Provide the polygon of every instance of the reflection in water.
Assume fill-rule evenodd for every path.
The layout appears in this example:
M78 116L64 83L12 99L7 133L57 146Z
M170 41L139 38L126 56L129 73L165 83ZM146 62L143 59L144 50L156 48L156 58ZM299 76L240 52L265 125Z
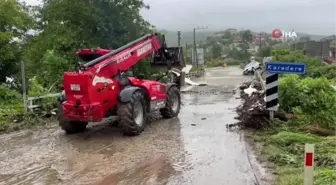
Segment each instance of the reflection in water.
M19 135L15 134L2 135L3 140L0 141L0 185L29 184L70 185L91 185L97 183L113 184L113 179L120 184L125 184L129 185L142 183L151 185L150 179L157 184L166 184L170 178L175 178L172 176L179 176L180 172L179 160L183 159L184 149L181 140L181 126L178 118L157 120L148 125L142 134L136 137L125 137L118 133L118 129L105 124L90 127L87 132L73 135L66 135L56 126L51 128L38 130ZM101 180L104 176L108 180Z
M107 176L103 179L98 181L95 185L141 185L166 185L171 179L180 176L183 166L179 165L184 156L184 150L180 138L180 128L181 126L178 118L172 118L174 119L163 120L150 124L148 129L139 137L147 137L148 141L150 142L139 148L137 155L142 155L142 160L121 171L118 171ZM138 144L141 146L140 143L145 141L140 139ZM134 153L129 155L136 157ZM182 164L186 164L183 161ZM136 140L132 142L137 142Z
M146 163L136 167L134 169L122 171L108 176L95 185L129 185L134 184L141 185L162 184L167 184L169 177L177 173L171 164L161 156L154 156L148 159Z

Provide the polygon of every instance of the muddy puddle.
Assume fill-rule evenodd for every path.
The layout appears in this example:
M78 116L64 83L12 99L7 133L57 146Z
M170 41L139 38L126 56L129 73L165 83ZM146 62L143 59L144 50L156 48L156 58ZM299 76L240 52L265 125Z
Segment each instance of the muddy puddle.
M56 124L43 129L32 129L0 136L0 185L150 185L202 185L206 184L217 185L254 185L261 182L259 177L267 176L255 161L253 154L249 151L242 132L228 130L226 125L235 122L235 108L239 105L241 100L236 98L237 94L234 89L247 78L240 75L241 70L237 68L206 70L206 77L199 79L213 85L191 88L190 92L182 94L183 107L178 118L163 120L157 115L153 114L153 120L141 135L136 137L125 137L120 134L118 129L107 123L91 125L86 132L74 135L65 135Z

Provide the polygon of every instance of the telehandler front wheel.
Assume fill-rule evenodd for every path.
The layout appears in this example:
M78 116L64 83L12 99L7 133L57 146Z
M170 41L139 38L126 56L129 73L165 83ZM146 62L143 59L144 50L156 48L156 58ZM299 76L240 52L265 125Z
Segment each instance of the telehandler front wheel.
M61 127L66 133L67 134L73 134L85 131L86 129L86 127L88 123L86 122L75 121L59 120L59 124Z
M127 103L121 103L118 108L117 114L119 125L121 131L124 135L133 136L138 135L144 130L146 119L146 104L144 94L139 91L135 91L131 97L131 101Z
M85 131L86 127L88 124L88 122L75 121L71 121L64 118L63 111L61 107L61 105L59 105L58 110L58 117L59 125L66 133L67 134L72 134Z
M160 112L163 118L170 118L178 116L179 112L180 112L181 102L181 98L179 89L177 87L173 86L168 89L167 96L166 104L165 108L161 109L160 108Z

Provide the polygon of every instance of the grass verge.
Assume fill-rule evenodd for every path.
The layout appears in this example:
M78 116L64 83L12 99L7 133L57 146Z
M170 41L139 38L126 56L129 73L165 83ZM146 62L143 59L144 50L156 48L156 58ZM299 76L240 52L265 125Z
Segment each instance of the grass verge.
M304 149L304 143L315 143L314 185L332 185L336 184L336 161L335 157L336 153L336 137L334 136L323 137L308 133L302 132L298 132L294 130L281 128L281 129L262 131L248 131L247 136L257 152L258 159L262 162L266 162L273 171L275 178L274 185L303 185Z

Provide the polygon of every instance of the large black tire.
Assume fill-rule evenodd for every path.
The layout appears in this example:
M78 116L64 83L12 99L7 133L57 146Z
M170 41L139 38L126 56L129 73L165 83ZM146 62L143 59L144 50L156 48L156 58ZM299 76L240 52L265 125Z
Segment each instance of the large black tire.
M147 114L146 109L146 104L144 94L139 91L135 91L131 97L131 101L127 103L121 103L118 108L117 115L120 129L123 134L129 136L134 136L138 135L144 130L146 119ZM140 106L141 104L141 111L138 106ZM140 115L142 111L142 118ZM141 117L136 117L139 116Z
M160 112L163 118L170 118L178 116L178 115L180 111L181 103L181 99L180 92L178 88L174 86L173 86L169 88L167 94L167 99L165 108L161 109L160 108Z
M59 105L58 110L58 117L59 125L66 133L67 134L72 134L82 132L86 130L86 126L88 125L88 122L75 121L71 121L64 118L63 114L63 110L61 106L62 105Z

